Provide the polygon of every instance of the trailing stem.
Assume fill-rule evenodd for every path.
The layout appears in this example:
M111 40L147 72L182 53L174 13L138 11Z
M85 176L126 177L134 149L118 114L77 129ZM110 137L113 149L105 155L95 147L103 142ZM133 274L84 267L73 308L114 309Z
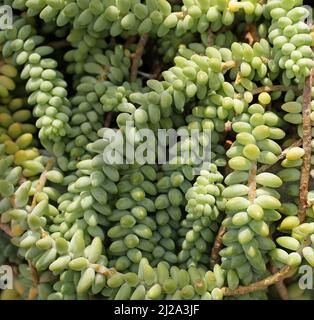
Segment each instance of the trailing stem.
M222 289L224 296L231 296L242 295L254 292L265 289L271 285L273 285L286 278L291 276L297 269L298 268L287 266L284 267L274 274L260 281L251 284L247 286L241 286L233 290L226 287L222 288Z
M302 165L301 172L299 195L299 211L298 216L301 223L305 220L307 205L307 200L309 181L311 166L311 153L312 149L311 147L312 135L311 118L310 120L311 108L311 101L312 79L312 74L306 78L305 81L303 96L303 108L302 112L303 124L303 149L305 153L303 157L303 161Z
M222 244L222 238L226 231L226 227L222 225L221 225L217 234L215 240L211 253L210 260L210 266L212 270L216 264L219 264L220 260L219 251L221 250Z
M131 70L130 81L133 82L136 80L137 76L138 69L139 65L139 62L141 58L146 44L148 40L148 34L143 34L140 38L135 52L132 57L132 63Z

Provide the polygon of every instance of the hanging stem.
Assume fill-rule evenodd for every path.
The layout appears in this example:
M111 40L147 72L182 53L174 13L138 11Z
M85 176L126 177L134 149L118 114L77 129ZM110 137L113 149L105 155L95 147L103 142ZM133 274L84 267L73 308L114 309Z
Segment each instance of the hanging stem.
M226 287L222 288L222 289L224 296L233 296L246 294L265 289L266 288L271 285L273 285L286 278L291 276L297 269L298 268L287 266L284 267L274 274L260 281L251 284L247 286L241 286L237 288L232 290L232 289Z
M278 294L282 300L289 300L289 298L288 291L283 279L274 284L278 293ZM270 266L270 270L274 275L277 271L278 273L278 269L273 265Z
M112 120L113 114L112 112L108 112L106 115L105 119L104 126L105 127L109 128Z
M221 225L219 230L216 236L214 244L211 252L210 261L210 266L212 270L216 264L219 264L220 260L219 251L221 250L222 244L222 238L226 231L226 227L222 225Z
M298 216L301 223L304 222L306 215L308 190L310 173L311 165L311 151L312 131L310 115L311 113L311 101L312 79L312 73L310 76L306 77L305 82L303 96L303 108L302 112L303 124L303 149L305 153L303 159L301 171L300 187L299 191L299 211Z
M131 70L130 81L132 82L136 80L138 70L139 62L142 56L144 49L145 46L148 40L148 34L146 33L147 34L143 34L140 38L135 52L132 57L132 63Z
M65 48L70 46L70 43L68 41L64 40L58 40L60 41L55 41L48 43L48 46L53 47L51 48L58 49Z
M301 146L302 144L302 139L299 139L294 142L288 147L282 151L282 152L278 157L278 161L285 158L286 155L292 148ZM261 173L266 171L274 165L272 164L267 164L262 166L258 169L257 173Z

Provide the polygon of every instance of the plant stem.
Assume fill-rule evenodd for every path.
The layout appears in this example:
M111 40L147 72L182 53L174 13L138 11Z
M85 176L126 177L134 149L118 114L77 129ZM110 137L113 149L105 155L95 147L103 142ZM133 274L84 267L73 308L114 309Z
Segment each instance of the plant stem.
M132 63L131 70L130 81L132 82L136 80L138 70L139 62L142 56L144 49L145 46L148 40L148 33L144 34L140 37L135 53L132 57Z
M297 270L297 268L288 266L284 267L274 274L260 281L251 284L247 286L241 286L237 288L232 290L232 289L226 287L222 288L222 289L224 296L233 296L246 294L265 289L266 288L271 285L273 285L284 279L288 277L292 274Z
M282 300L289 300L289 298L288 291L283 279L274 284L278 293L278 294ZM278 273L278 269L273 265L270 266L270 270L274 275L277 271Z
M59 40L61 41L55 41L48 43L48 46L53 47L51 48L58 49L68 47L70 46L70 43L68 41L64 40Z
M303 107L302 111L303 125L303 149L305 153L303 157L303 161L301 170L301 174L299 194L299 209L298 216L301 223L305 221L307 205L307 200L309 181L311 166L311 151L312 131L310 115L311 113L311 101L312 79L312 73L310 76L306 77L305 82L303 96Z
M215 265L219 263L220 261L219 251L221 250L222 244L222 238L226 231L227 231L225 226L221 225L217 234L215 240L211 253L210 260L210 265L211 269L213 269Z
M108 112L106 115L105 119L104 126L105 127L109 128L112 120L113 114L112 112Z
M282 152L278 157L278 161L282 159L286 156L287 152L291 150L292 148L297 147L302 145L302 139L299 139L294 142L288 147L282 151ZM272 164L265 164L258 169L257 173L261 173L266 171L274 165Z

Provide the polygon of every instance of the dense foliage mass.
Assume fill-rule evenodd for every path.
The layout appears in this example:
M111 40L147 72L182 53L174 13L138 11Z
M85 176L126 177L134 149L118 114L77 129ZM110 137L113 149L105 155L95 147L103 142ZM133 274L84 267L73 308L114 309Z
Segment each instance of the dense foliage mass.
M311 78L314 64L312 47L314 36L311 7L301 0L104 0L3 0L3 4L14 8L13 28L0 31L0 265L11 265L14 272L14 290L1 290L2 299L226 299L314 299L313 292L299 286L299 265L314 267L314 187L311 173L314 145L314 89ZM119 129L125 141L134 136L137 147L146 145L138 130L148 128L157 134L157 129L195 129L211 132L211 163L205 163L197 176L192 173L196 166L192 154L188 162L162 165L145 163L108 164L102 155L109 142L105 138L109 128ZM196 148L193 138L184 142L186 149ZM135 126L127 131L127 122ZM209 143L203 136L202 145Z

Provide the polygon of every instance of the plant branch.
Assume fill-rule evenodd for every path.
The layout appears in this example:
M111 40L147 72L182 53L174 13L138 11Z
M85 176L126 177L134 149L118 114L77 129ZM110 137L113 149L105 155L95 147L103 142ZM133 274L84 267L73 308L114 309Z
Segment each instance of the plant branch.
M285 158L286 155L292 148L297 147L302 145L302 139L299 139L294 142L288 147L282 151L282 152L278 157L278 161ZM272 168L273 164L265 164L258 169L257 173L261 173L267 171L271 166Z
M302 111L303 125L303 149L305 153L303 157L303 161L302 165L301 172L299 195L299 209L298 216L301 223L304 222L306 216L307 202L308 189L309 185L309 181L311 166L311 151L312 131L310 115L311 113L311 101L312 79L312 74L305 78L303 97L303 107Z
M274 284L278 293L278 294L282 300L289 300L289 298L288 291L283 279ZM274 275L277 271L278 273L278 269L273 265L270 266L270 270Z
M239 287L235 289L231 289L227 287L222 288L222 289L224 296L233 296L246 294L265 289L270 286L278 283L283 282L283 280L292 276L298 269L298 267L294 267L286 265L282 268L272 275L264 279L246 286L239 286ZM297 252L302 256L302 249L309 244L309 239L305 239L303 244L298 250Z
M53 41L49 43L48 42L48 46L53 47L51 48L58 49L68 47L70 46L70 43L68 41L64 40L60 40L58 41Z
M140 38L135 52L132 57L132 63L131 70L130 81L132 82L136 80L139 64L139 62L142 56L144 49L145 46L148 40L148 34L146 33L147 34L143 34Z
M290 276L297 270L297 268L288 266L284 267L274 274L260 281L251 284L247 286L241 286L235 289L231 289L226 287L222 288L223 295L226 296L233 296L246 294L261 290L266 289L268 286L273 285L286 278Z
M112 112L108 112L106 115L105 119L104 126L105 127L109 128L112 120L113 114Z
M213 269L215 265L219 263L220 261L219 251L221 250L222 244L222 238L226 231L226 227L222 225L221 225L217 234L215 240L211 253L210 260L210 265L211 269Z

